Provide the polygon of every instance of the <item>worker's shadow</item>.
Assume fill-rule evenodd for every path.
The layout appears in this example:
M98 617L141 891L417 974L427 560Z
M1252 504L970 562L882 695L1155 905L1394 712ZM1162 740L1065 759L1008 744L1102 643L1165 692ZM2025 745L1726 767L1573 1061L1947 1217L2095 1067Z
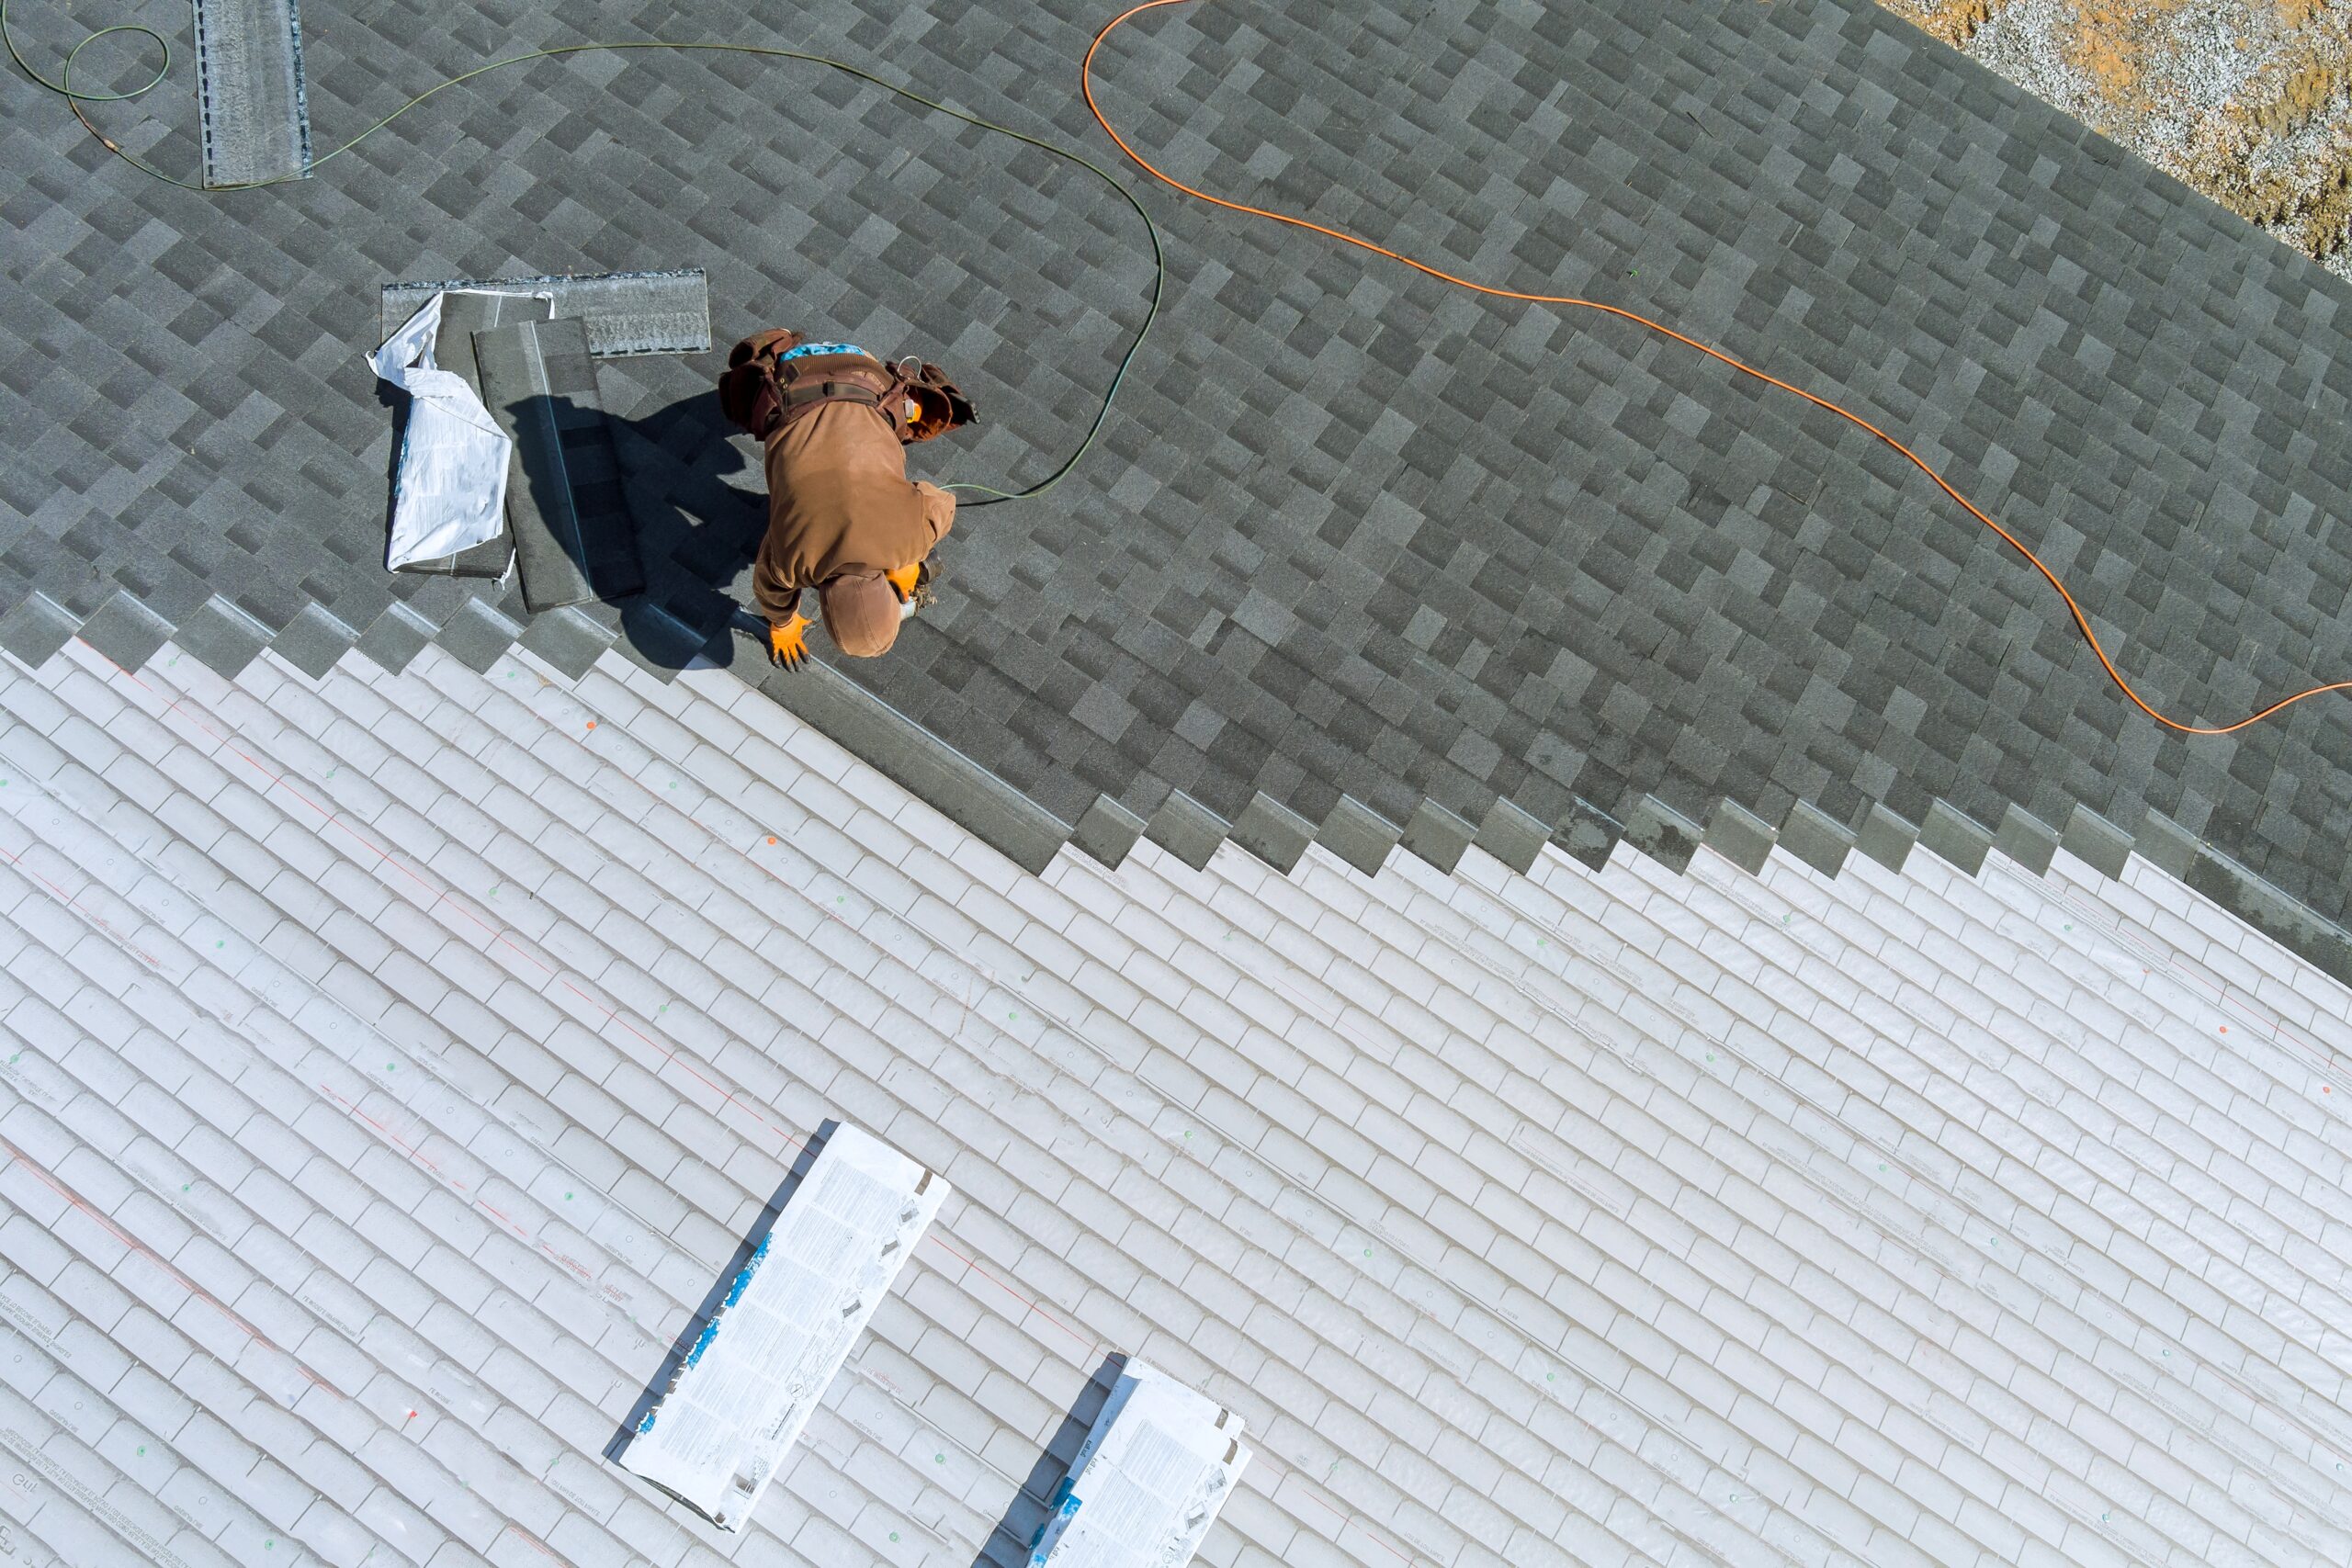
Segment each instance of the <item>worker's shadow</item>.
M682 1328L670 1349L603 1450L607 1461L617 1463L630 1442L688 1362L741 1275L767 1239L775 1224L840 1122L828 1118L807 1141L783 1181L743 1235L729 1262L719 1270L705 1298Z
M691 396L635 419L605 414L643 580L642 592L618 603L624 634L645 660L664 669L728 665L735 656L731 625L758 626L750 609L749 570L766 526L765 479L721 413L716 389Z
M1005 1513L972 1563L972 1568L1026 1568L1035 1540L1053 1511L1055 1495L1127 1363L1125 1353L1114 1352L1103 1358L1008 1505Z
M614 607L623 635L644 660L662 670L726 665L732 660L731 623L748 621L748 571L765 525L765 502L759 477L720 414L715 389L679 400L641 418L626 419L559 394L534 394L507 410L526 446L509 485L520 484L555 542L571 558L594 598ZM401 577L496 580L520 541L510 538L509 555L483 547L399 569ZM378 380L376 398L392 415L393 433L387 459L385 536L390 537L398 499L399 469L413 404L409 395Z

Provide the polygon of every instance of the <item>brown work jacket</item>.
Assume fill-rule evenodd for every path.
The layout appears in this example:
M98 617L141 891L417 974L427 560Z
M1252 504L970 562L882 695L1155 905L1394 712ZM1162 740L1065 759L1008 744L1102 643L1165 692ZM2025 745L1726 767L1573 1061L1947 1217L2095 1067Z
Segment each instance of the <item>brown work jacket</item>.
M765 464L770 497L768 527L755 563L752 584L758 606L772 625L785 625L797 612L803 588L816 588L842 572L891 570L922 561L952 525L956 498L934 485L907 479L903 448L888 419L873 406L836 400L792 421L766 441Z

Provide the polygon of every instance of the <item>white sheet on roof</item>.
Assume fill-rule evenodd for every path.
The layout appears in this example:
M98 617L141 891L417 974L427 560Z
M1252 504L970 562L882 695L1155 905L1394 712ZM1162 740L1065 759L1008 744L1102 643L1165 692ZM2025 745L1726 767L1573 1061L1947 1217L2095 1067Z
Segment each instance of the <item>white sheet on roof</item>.
M368 358L378 377L412 396L398 463L387 567L393 570L411 561L447 557L494 537L504 527L503 512L512 442L492 420L477 391L459 374L438 368L433 354L446 295L436 294Z
M673 1493L729 1530L740 1529L950 1190L945 1181L861 1129L842 1125L832 1134L775 1226L740 1274L662 1401L647 1416L621 1461L623 1467Z
M1240 1445L1243 1421L1202 1394L1141 1361L1130 1360L1074 1460L1070 1474L1056 1493L1056 1508L1032 1546L1030 1568L1181 1568L1191 1561L1252 1454Z

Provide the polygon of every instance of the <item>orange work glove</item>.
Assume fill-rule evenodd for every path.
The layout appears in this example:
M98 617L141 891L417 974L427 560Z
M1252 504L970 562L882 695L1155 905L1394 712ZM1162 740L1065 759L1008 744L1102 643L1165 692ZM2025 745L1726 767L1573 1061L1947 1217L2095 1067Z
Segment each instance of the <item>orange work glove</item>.
M805 631L810 623L808 618L796 613L788 622L781 626L771 624L768 629L768 650L771 665L796 671L807 656Z
M920 562L886 571L884 575L895 592L899 602L903 604L912 597L921 579L922 564Z

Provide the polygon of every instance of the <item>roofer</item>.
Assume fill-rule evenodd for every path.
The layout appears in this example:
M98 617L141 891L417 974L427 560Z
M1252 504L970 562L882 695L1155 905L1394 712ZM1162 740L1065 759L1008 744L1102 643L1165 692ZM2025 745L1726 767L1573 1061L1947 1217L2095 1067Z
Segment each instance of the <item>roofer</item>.
M891 367L852 344L807 342L798 333L771 329L737 343L718 383L722 411L732 423L763 441L770 497L768 527L754 565L753 594L767 622L770 662L796 670L807 654L801 591L815 588L827 633L844 656L875 658L891 648L902 618L928 599L928 557L955 519L956 497L936 485L907 479L903 447L978 420L969 400L933 366L908 357Z

